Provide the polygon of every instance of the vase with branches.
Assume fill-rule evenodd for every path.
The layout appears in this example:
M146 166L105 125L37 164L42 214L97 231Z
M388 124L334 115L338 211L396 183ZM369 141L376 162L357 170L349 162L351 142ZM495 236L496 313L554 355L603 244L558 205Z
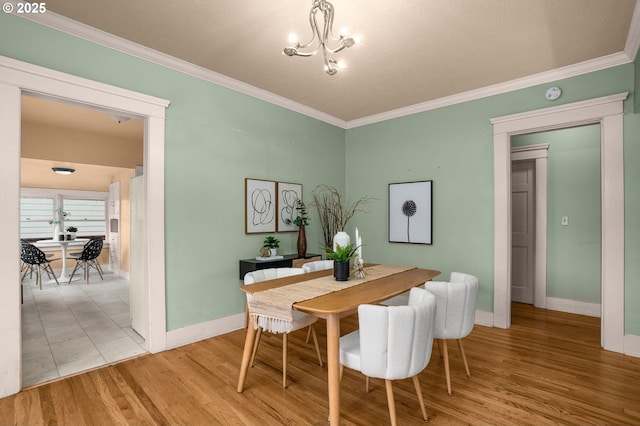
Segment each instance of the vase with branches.
M344 202L340 193L335 187L323 184L320 184L312 191L313 201L312 205L316 207L323 236L323 242L327 250L333 249L333 239L336 234L345 230L346 225L353 217L356 213L360 212L367 213L363 206L376 199L365 195L352 203L348 201Z
M62 234L60 230L64 228L64 222L69 215L69 213L62 210L62 208L58 208L56 211L55 217L49 221L49 225L54 225L53 234L53 238L54 240L58 238L58 235Z

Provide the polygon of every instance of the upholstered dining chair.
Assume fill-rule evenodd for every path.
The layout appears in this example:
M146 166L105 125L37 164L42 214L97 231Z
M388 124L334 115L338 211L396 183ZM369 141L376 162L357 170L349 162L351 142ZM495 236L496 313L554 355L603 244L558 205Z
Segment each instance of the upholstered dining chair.
M449 282L432 281L425 283L424 288L435 295L437 303L437 311L433 338L437 339L440 350L440 354L444 359L444 364L448 395L452 396L447 340L453 339L457 340L466 371L467 377L471 377L462 341L472 331L475 321L476 303L479 283L477 277L464 273L452 272Z
M97 270L102 280L104 280L103 276L103 272L99 263L98 258L102 251L103 245L103 238L93 238L84 245L82 252L70 254L68 258L71 259L76 260L76 264L69 279L70 284L75 273L79 268L83 269L85 281L89 284L89 272L92 267Z
M36 272L36 283L42 291L42 275L45 271L49 277L51 274L59 286L59 283L51 267L51 261L59 259L48 258L44 252L34 245L25 241L21 241L21 260L25 266L23 270L22 281L27 274L28 273Z
M301 268L292 268L285 267L281 268L272 268L253 271L244 275L244 285L250 285L262 281L294 275L303 274L304 270ZM314 342L320 366L322 367L322 360L316 332L314 325L317 320L317 317L306 314L293 309L293 320L291 332L307 327L310 327ZM257 333L251 357L250 366L253 366L260 340L266 321L258 315L257 322ZM288 333L283 333L283 357L282 361L283 365L283 370L282 383L283 388L287 388L287 373ZM251 295L246 292L247 304L251 301ZM249 326L254 326L250 323Z
M318 261L314 261L308 262L302 265L302 267L306 273L322 270L333 269L333 260L320 260Z
M428 421L419 381L417 375L425 369L431 357L436 309L436 301L434 295L421 288L414 288L410 290L408 306L359 305L358 311L359 329L340 338L340 347L341 377L345 367L359 371L368 377L385 379L385 383L390 419L393 426L397 425L392 380L412 378L421 408L424 421Z
M334 260L320 260L308 262L302 265L302 267L305 273L308 273L323 270L333 269L334 264ZM309 341L312 330L313 329L309 328L306 339L306 343L310 342Z

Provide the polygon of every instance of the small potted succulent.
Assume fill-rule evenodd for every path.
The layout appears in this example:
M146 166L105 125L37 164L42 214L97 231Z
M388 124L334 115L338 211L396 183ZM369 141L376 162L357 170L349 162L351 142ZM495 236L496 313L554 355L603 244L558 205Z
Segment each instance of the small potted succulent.
M350 261L357 256L357 247L353 244L349 244L344 247L336 243L336 248L332 249L328 247L326 249L327 251L326 258L334 261L334 278L338 281L347 281L349 277Z
M75 240L76 238L76 234L78 230L78 228L73 226L68 226L66 229L69 241L70 240Z
M260 251L265 253L262 254L267 254L267 250L263 250L266 249L268 249L268 255L264 256L265 257L277 256L277 248L279 248L279 240L272 236L267 236L264 241L263 244L263 248L264 249Z

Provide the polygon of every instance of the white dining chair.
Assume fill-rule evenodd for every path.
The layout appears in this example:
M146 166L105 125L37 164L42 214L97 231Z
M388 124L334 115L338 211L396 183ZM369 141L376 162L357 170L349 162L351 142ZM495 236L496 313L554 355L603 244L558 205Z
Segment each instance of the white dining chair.
M323 270L333 269L334 264L334 260L320 260L318 261L314 261L308 262L302 265L303 270L307 273L312 272ZM307 331L306 343L310 342L309 341L311 332L311 328Z
M414 288L410 290L408 306L359 305L358 311L359 329L340 338L340 346L341 378L344 367L359 371L368 377L384 379L391 422L393 426L397 425L392 380L412 378L421 408L424 421L428 421L419 381L417 375L425 369L431 357L436 309L435 296L422 288Z
M267 280L280 278L293 275L304 274L303 268L272 268L253 271L244 275L244 285L248 285ZM314 316L303 313L294 309L293 312L293 319L291 332L310 326L310 331L313 338L320 366L322 367L323 364L316 331L314 325L318 318ZM257 333L251 357L250 366L253 366L263 330L266 323L265 319L258 316L257 321ZM287 359L288 333L282 333L283 337L283 373L282 384L283 388L287 388ZM251 295L246 292L247 304L251 301ZM254 326L250 323L249 326Z
M318 261L314 261L308 262L302 265L302 267L306 273L322 270L333 269L333 260L320 260Z
M435 295L437 303L437 312L434 331L434 338L437 339L441 355L444 359L444 364L448 395L452 396L447 340L453 339L457 340L466 371L467 377L471 377L462 339L471 333L474 326L477 296L479 283L477 277L464 273L452 272L449 282L433 281L425 283L424 288Z

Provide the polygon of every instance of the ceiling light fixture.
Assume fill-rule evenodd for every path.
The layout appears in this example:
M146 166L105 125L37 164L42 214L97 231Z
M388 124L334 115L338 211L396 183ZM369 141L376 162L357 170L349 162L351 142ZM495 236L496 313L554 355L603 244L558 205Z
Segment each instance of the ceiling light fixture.
M333 75L337 73L337 68L342 68L346 67L342 61L339 62L334 59L332 55L346 48L351 47L359 41L358 38L346 37L346 28L341 33L337 39L333 34L333 28L334 8L332 4L325 0L312 0L312 6L309 16L309 22L313 33L313 37L308 43L301 45L297 40L296 36L292 34L288 38L293 45L284 49L284 53L288 56L300 56L307 57L312 56L321 50L323 55L325 70L329 75ZM317 19L317 14L319 11L323 13L324 20L322 28L318 26ZM338 45L334 48L329 47L329 43Z
M75 169L71 168L61 167L52 167L52 171L55 173L65 175L69 175L75 172Z

